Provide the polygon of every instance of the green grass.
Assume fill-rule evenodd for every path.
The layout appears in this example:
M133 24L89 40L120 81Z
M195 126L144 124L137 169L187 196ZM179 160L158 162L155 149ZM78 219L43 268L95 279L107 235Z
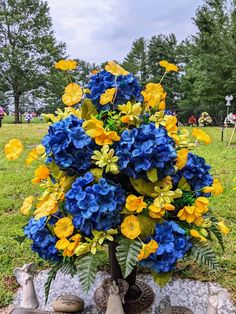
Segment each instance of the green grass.
M0 231L0 307L9 304L12 300L13 294L17 286L12 273L13 269L26 263L33 261L40 267L47 267L46 263L39 259L36 255L31 252L29 241L19 244L15 239L16 236L23 235L22 228L27 221L27 219L19 214L19 209L24 198L33 193L37 193L37 188L31 183L36 165L27 168L24 164L24 160L27 153L34 145L38 144L43 135L47 132L47 124L27 124L17 125L4 123L2 128L0 128ZM213 144L206 146L202 145L194 151L204 157L212 166L212 174L221 180L225 188L225 190L222 196L212 198L211 203L212 207L216 215L224 220L232 230L229 236L225 238L226 251L223 255L219 247L215 246L218 256L220 267L217 271L212 271L198 266L189 261L183 262L179 265L177 275L183 278L191 278L203 280L213 280L218 282L225 287L231 292L232 297L236 300L236 283L235 279L236 271L236 248L235 244L236 238L236 208L235 203L236 191L232 191L236 183L233 179L236 178L236 145L229 148L227 148L225 144L220 142L220 137L221 129L216 127L204 129L213 137ZM5 143L12 138L17 138L21 139L25 147L25 153L19 160L13 161L7 161L1 151ZM226 139L229 139L232 129L226 130ZM236 134L234 137L234 145L236 142Z
M3 124L12 124L10 123L14 124L14 116L12 115L5 115L3 121L2 119ZM42 123L42 121L38 118L40 117L34 117L31 122L31 124L34 123L32 124L38 123ZM22 116L22 123L24 124L28 124L25 120L24 116Z

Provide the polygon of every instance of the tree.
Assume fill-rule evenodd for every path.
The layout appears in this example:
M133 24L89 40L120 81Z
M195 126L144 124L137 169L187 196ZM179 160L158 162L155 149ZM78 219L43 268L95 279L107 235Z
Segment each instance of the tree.
M42 0L0 0L0 81L2 88L6 91L11 91L14 98L15 116L15 122L20 123L20 98L24 95L32 93L39 95L43 94L50 84L49 79L52 72L52 66L56 61L64 56L65 45L62 43L57 44L52 30L52 24L47 3Z
M147 79L148 79L147 70L147 48L146 41L142 36L134 41L132 45L131 50L125 58L123 62L123 67L130 72L131 72L138 77L139 77L140 81L142 84L146 83Z
M204 4L196 11L196 15L194 21L198 28L198 32L192 39L189 45L187 62L185 65L185 74L181 79L181 89L182 93L181 98L178 104L182 113L191 111L198 114L203 111L207 111L213 119L215 123L219 124L223 122L225 115L225 95L232 94L236 99L236 67L235 63L236 47L236 38L235 34L236 28L235 2L229 7L227 0L205 0Z

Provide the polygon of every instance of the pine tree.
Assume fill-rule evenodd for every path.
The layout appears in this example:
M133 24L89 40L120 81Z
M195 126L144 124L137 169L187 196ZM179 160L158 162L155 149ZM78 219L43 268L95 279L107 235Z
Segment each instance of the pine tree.
M139 77L140 81L142 84L146 83L147 79L148 79L147 72L147 52L146 41L142 36L134 41L132 45L131 50L127 56L125 58L123 62L123 67L130 72L131 72L138 77Z
M15 116L15 122L20 123L20 100L23 95L30 93L42 94L49 86L49 80L53 63L64 56L65 45L62 43L57 44L52 29L52 24L47 3L42 0L0 0L0 84L5 91L11 91L14 98Z

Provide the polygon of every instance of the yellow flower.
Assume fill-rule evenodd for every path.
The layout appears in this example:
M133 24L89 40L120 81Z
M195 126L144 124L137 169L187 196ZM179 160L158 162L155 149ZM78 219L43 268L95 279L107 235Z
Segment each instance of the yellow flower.
M205 197L198 197L195 201L195 205L198 209L204 213L206 213L208 210L209 200Z
M101 151L96 150L95 149L94 154L91 158L94 160L98 160L94 163L97 165L101 168L104 168L105 166L105 173L110 172L114 174L116 174L119 172L117 164L118 158L117 156L114 156L114 149L109 150L109 145L104 145L101 150Z
M120 65L113 61L109 61L105 67L105 70L116 76L121 75L128 75L129 73L129 72L122 68Z
M54 65L56 69L59 69L63 71L72 70L74 70L77 66L77 62L73 60L61 60L59 61Z
M176 144L179 144L180 141L179 138L177 134L178 130L177 123L178 122L176 117L171 115L165 115L164 118L163 123L161 123L165 128L166 129L169 136L173 138Z
M149 243L145 244L143 244L143 246L141 250L139 255L138 256L138 260L140 260L148 258L150 254L155 253L157 251L158 247L158 243L154 240L152 238Z
M126 205L125 203L126 208L130 211L136 211L138 213L142 212L143 209L147 207L147 203L143 201L144 196L140 196L138 197L132 194L126 198Z
M138 218L137 217L133 215L128 215L123 221L121 225L121 233L128 238L132 240L136 238L141 234L141 230Z
M144 102L148 104L148 106L149 106L156 109L160 109L159 106L161 103L161 101L164 101L166 97L166 93L165 93L163 88L161 84L157 83L158 84L152 83L148 83L145 88L145 90L141 92L144 98ZM163 108L163 103L162 106Z
M58 202L54 199L53 194L51 197L51 194L48 198L41 202L37 204L37 209L34 214L36 220L42 218L40 217L44 217L55 214L58 210Z
M69 236L73 233L74 229L74 227L70 218L66 217L65 217L58 220L55 225L54 230L55 233L58 238L65 238Z
M68 106L72 106L79 102L82 98L83 92L81 87L75 83L69 83L65 89L65 92L62 97L62 100L64 104Z
M25 199L20 209L20 212L24 215L28 215L31 208L34 200L34 196L30 195L32 196L30 196L26 198Z
M190 235L193 237L200 239L202 241L207 241L207 239L203 236L196 230L195 229L191 229L190 231Z
M113 101L113 98L115 94L116 90L116 88L109 88L111 89L107 89L101 96L100 99L100 103L101 105L105 105Z
M56 243L55 247L59 250L64 250L70 245L70 241L66 238L62 238L60 239L56 242Z
M31 165L31 163L39 158L39 156L41 156L45 153L45 149L43 145L39 144L41 145L38 145L29 152L31 153L29 153L25 162L27 166Z
M220 181L217 178L213 180L213 182L212 186L208 186L203 188L203 192L206 193L211 193L216 196L221 194L223 191L224 190L222 185Z
M142 112L142 110L141 103L137 103L133 105L132 104L130 101L123 105L118 105L118 110L123 114L125 115L121 117L122 124L123 123L135 124L135 122L139 120L139 117Z
M184 148L183 148L177 151L177 160L176 165L180 171L185 165L186 165L188 157L188 149Z
M157 219L159 219L163 217L167 209L168 212L169 211L175 210L175 207L173 205L169 204L164 204L162 208L158 207L153 204L148 207L149 211L150 218L151 217Z
M49 168L44 165L40 165L35 171L35 177L36 178L32 179L32 183L39 183L43 180L47 178L50 174Z
M197 141L201 141L205 143L206 144L210 144L212 141L210 137L210 136L200 129L196 128L194 128L192 132L192 136L196 138Z
M229 234L230 230L225 224L223 221L221 221L217 223L217 227L221 232L222 234L227 235Z
M31 165L32 162L38 159L38 155L36 149L37 148L33 148L27 156L27 160L26 158L25 162L27 166Z
M178 146L181 147L189 147L190 140L189 135L189 131L186 129L180 129L178 133L179 141L179 142Z
M80 234L76 234L69 239L73 241L74 242L69 242L68 240L69 244L65 247L63 254L63 256L67 256L69 257L75 254L75 251L80 244L80 243L82 236Z
M155 189L154 187L157 196L155 197L154 201L154 205L158 208L162 208L165 204L169 204L174 201L175 198L180 198L182 195L182 191L179 189L174 190L176 191L171 190L172 186L173 185L167 185L162 188L158 187L160 186L155 186Z
M172 71L176 72L178 71L178 67L174 64L168 62L168 61L163 60L158 63L167 70L165 71L168 72Z
M162 207L157 207L153 204L148 207L149 211L150 218L151 217L157 219L158 219L162 218L165 214L165 210L164 207L160 208Z
M15 160L19 157L23 150L23 146L20 140L16 139L12 139L5 145L4 150L5 155L8 160Z
M94 118L91 119L86 121L82 125L85 131L90 137L94 138L97 145L101 145L102 146L108 144L112 144L114 140L115 141L119 141L121 139L120 138L115 131L106 131L103 127L103 122Z
M198 197L195 201L194 205L190 206L186 206L178 212L178 216L180 220L184 220L188 222L189 223L193 223L198 226L202 225L204 220L203 221L203 217L202 217L208 210L209 201L204 197Z

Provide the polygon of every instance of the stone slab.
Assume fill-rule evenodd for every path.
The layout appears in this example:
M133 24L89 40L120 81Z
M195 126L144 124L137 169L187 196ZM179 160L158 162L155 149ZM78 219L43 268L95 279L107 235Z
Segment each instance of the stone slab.
M190 280L172 279L165 287L161 288L155 283L150 275L146 274L139 274L138 278L151 286L155 294L155 300L151 307L142 313L136 313L139 314L162 314L164 309L170 306L182 306L188 308L195 314L202 314L206 313L208 300L208 284L205 282ZM40 310L45 311L52 311L52 303L58 296L66 293L75 294L84 300L85 307L81 314L103 314L100 310L95 307L94 302L94 291L102 283L105 278L109 277L109 273L100 271L97 274L95 282L88 293L84 293L77 275L73 277L65 275L60 272L57 275L55 281L52 283L47 305L45 305L44 285L47 279L47 271L44 270L39 272L35 278L35 285L36 291L40 305ZM236 314L236 310L234 305L230 298L229 294L225 294L222 305L218 309L218 314ZM14 303L14 307L20 307L20 303L22 298L22 289L19 289L16 295ZM213 283L214 287L219 288L219 284ZM163 305L163 300L165 301Z

